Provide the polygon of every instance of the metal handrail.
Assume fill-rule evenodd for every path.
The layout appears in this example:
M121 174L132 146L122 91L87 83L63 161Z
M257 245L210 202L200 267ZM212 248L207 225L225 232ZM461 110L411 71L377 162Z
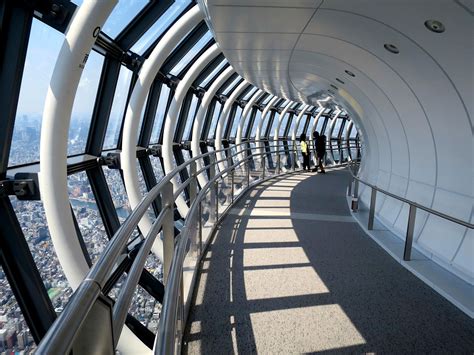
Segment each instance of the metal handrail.
M461 225L470 229L474 229L474 224L473 224L451 216L420 204L416 202L402 197L394 194L386 190L380 188L354 175L351 169L349 169L353 178L358 181L365 185L370 187L375 190L393 198L403 202L430 213L442 218Z
M409 211L406 234L403 258L406 261L410 261L413 244L414 231L415 229L416 210L420 209L439 217L470 229L474 229L474 224L462 220L425 206L380 188L360 178L353 173L352 162L349 162L348 166L351 176L348 188L348 195L353 197L351 209L356 212L358 208L358 184L361 183L371 188L371 195L369 207L368 226L367 225L368 230L372 230L374 225L376 198L377 192L380 192L386 195L409 205ZM352 183L354 183L354 191L352 194Z
M179 311L179 291L182 280L182 274L184 261L187 247L189 230L191 227L187 219L185 223L175 250L173 262L170 271L167 285L168 289L164 296L159 330L155 338L154 352L160 354L173 354L177 352L175 347L176 337L177 316ZM269 153L264 152L250 155L215 175L199 192L191 206L188 215L194 215L197 211L201 202L217 181L230 172L232 172L241 165L249 161L255 156L259 156L263 157Z
M128 274L127 280L114 307L113 316L113 327L116 338L113 345L116 346L127 312L143 266L152 244L158 233L163 227L164 241L174 245L174 227L165 228L165 218L173 223L172 210L174 201L173 190L171 182L177 174L191 164L195 164L197 160L231 150L249 143L245 141L241 144L199 155L176 167L148 192L120 227L107 245L104 251L81 283L63 312L53 324L37 348L37 354L68 353L73 345L74 341L93 306L100 296L112 272L130 237L141 219L158 196L166 194L167 198L162 198L163 207L153 224ZM218 173L203 187L198 195L201 199L214 183L236 167L248 162L255 157L261 156L265 164L265 158L269 153L263 152L248 155L231 166ZM259 149L259 147L247 147L242 150L238 150L230 156L220 161L226 161L230 158L236 157L246 150ZM165 255L164 265L166 274L166 267L168 262L171 273L174 263ZM219 161L214 161L199 172L203 172L207 169L215 168ZM198 175L195 171L185 182L187 186ZM191 205L191 212L195 213L197 197ZM288 153L291 149L283 149L283 152ZM167 286L167 295L169 289L172 285Z

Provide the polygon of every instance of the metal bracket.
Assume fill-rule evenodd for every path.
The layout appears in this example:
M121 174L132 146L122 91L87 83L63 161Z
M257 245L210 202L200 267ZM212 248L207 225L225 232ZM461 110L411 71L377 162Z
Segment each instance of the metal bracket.
M143 57L133 52L129 51L129 52L124 53L122 57L122 61L126 66L129 69L134 72L138 72L142 65L145 60Z
M38 177L37 173L16 173L13 179L11 179L0 181L0 197L15 196L20 200L40 200L40 195L39 188Z
M158 157L161 156L161 146L159 145L154 145L147 148L147 150L148 154L154 156L154 157Z
M51 1L38 1L34 9L34 13L35 17L46 24L63 33L64 34L77 7L72 1L66 0L57 0Z
M121 153L114 152L110 152L105 156L103 156L99 158L99 163L106 166L110 169L121 169L120 154Z

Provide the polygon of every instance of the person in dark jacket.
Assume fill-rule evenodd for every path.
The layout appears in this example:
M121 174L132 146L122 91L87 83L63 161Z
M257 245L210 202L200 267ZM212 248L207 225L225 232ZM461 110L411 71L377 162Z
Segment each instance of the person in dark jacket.
M303 170L310 170L310 164L309 159L310 161L310 156L309 147L306 141L306 137L304 133L300 135L300 143L301 151L303 159Z
M323 161L326 151L326 137L323 133L323 135L319 135L319 132L315 131L314 133L313 131L313 141L315 146L316 152L317 161L317 165L313 171L317 173L319 167L321 171L321 173L325 173L325 170L323 166Z

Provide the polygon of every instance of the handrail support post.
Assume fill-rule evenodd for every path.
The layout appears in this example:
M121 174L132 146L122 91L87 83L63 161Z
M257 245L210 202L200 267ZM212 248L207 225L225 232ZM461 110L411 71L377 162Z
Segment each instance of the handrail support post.
M416 206L411 204L410 205L409 212L407 229L406 236L403 259L406 261L410 261L411 259L411 255L413 240L415 223L416 211Z
M174 252L174 207L173 190L173 186L171 182L167 182L164 186L162 190L162 204L163 208L167 207L163 221L162 232L163 230L163 271L164 275L163 279L165 284L166 284L171 265Z
M368 230L373 230L374 220L375 215L376 195L377 191L373 186L371 189L371 195L369 211L368 226Z
M195 161L192 161L189 166L190 166L190 178L191 180L189 186L189 195L190 203L189 201L190 206L191 206L195 199L197 195L197 178L196 173L197 169Z

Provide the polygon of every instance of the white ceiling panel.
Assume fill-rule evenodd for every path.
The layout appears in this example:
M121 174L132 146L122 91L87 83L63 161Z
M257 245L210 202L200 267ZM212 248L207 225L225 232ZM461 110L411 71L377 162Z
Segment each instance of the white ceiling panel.
M290 2L287 0L235 0L231 1L225 0L215 0L211 1L207 1L207 3L212 3L212 5L229 5L230 3L234 6L256 6L279 7L294 7L292 8L305 7L311 9L313 9L317 7L321 4L322 0L293 0Z
M242 32L246 33L251 32L297 33L301 32L313 13L313 11L303 8L260 7L258 6L247 7L237 6L212 6L208 8L210 16L215 32ZM267 18L271 18L271 21L266 21Z
M245 49L243 50L264 49L291 50L294 46L300 34L287 34L265 33L259 33L258 35L251 33L225 33L221 32L216 34L216 39L223 50L230 49Z

